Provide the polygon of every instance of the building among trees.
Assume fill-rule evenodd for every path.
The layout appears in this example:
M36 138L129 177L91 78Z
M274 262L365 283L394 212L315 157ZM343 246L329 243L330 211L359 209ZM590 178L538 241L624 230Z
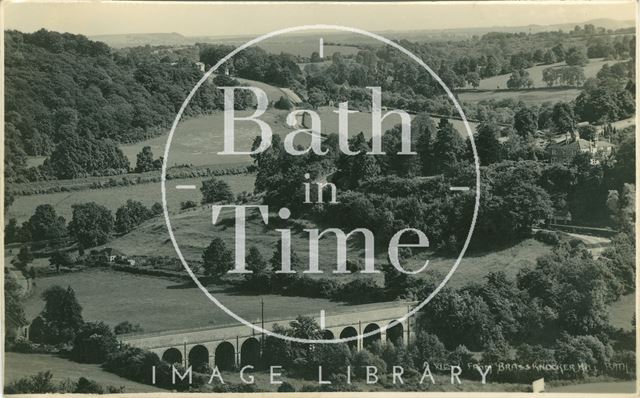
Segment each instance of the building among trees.
M602 140L590 141L580 138L579 132L575 131L569 134L568 132L564 137L552 141L547 147L547 152L551 162L564 163L570 163L579 153L588 153L593 156L599 154L610 155L613 149L613 144Z

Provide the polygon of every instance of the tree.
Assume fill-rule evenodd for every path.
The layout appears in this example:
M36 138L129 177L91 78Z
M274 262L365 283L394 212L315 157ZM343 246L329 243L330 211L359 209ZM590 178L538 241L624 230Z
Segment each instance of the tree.
M320 57L319 53L315 51L311 53L310 62L314 63L321 62L323 61L322 57Z
M18 268L24 271L29 263L31 263L34 259L31 251L29 245L22 245L16 257L13 262L16 266Z
M564 133L569 132L573 132L575 128L575 116L572 108L570 104L565 102L559 101L554 105L551 118L556 131Z
M5 307L5 335L7 340L11 341L17 337L17 328L27 325L28 323L26 319L24 308L23 290L19 283L16 280L12 273L5 273L4 278L4 288L5 298L4 303Z
M601 257L609 271L612 273L621 285L623 289L621 293L626 294L633 292L635 288L635 246L632 237L634 235L628 235L623 233L615 236L611 241L611 245L602 252Z
M245 274L245 286L252 292L267 292L271 290L270 282L269 265L256 246L251 246L246 257L246 268L252 272L251 274Z
M154 159L152 151L150 146L144 146L142 150L137 154L136 159L136 163L135 172L140 173L154 170Z
M418 114L413 120L411 127L412 138L416 140L417 143L416 148L422 171L422 175L432 175L433 149L433 142L437 134L437 130L435 124L427 112Z
M613 349L609 344L605 344L596 337L591 335L573 336L564 333L555 343L555 356L558 363L578 363L587 365L581 372L589 374L596 374L596 369L603 364L609 364L613 356Z
M17 241L18 241L19 230L19 226L17 225L17 221L15 218L11 218L8 223L5 227L5 242L8 243L13 243Z
M552 48L552 50L556 58L556 62L560 62L564 60L565 58L565 50L562 44L563 43L558 44Z
M57 251L52 254L49 260L50 265L56 268L56 272L59 272L61 267L67 267L73 264L73 259L69 252L62 251Z
M141 202L129 199L126 204L118 208L116 212L115 226L115 230L120 233L128 233L143 222L152 217L152 212L145 206Z
M554 52L550 50L547 50L544 55L543 62L545 64L552 64L556 62L556 56Z
M510 77L507 82L507 87L510 89L529 88L533 86L533 80L529 76L529 72L523 69L518 69L513 71Z
M607 200L607 206L611 214L611 217L618 229L623 232L627 233L631 236L634 236L635 232L635 185L631 184L625 183L620 193L614 190L610 191Z
M72 205L73 212L72 219L69 225L70 234L77 240L80 250L100 245L106 243L110 237L113 230L114 220L111 211L105 207L94 202Z
M491 314L487 305L481 297L477 297L467 290L456 291L446 288L441 290L423 310L420 319L420 330L438 336L446 347L452 348L462 344L475 350L480 350L488 344L497 333L496 327L492 325Z
M580 138L590 141L595 141L597 137L597 130L595 126L589 125L578 126L578 130Z
M151 213L154 217L163 213L163 207L161 203L157 202L155 202L151 207Z
M529 296L530 305L542 309L540 316L547 319L538 323L540 329L530 332L542 341L550 341L564 332L574 335L596 335L604 332L609 328L608 311L608 304L619 296L619 285L609 270L596 262L581 242L563 242L556 246L551 253L538 258L534 269L526 269L520 272L517 283L520 289L525 290Z
M343 189L354 189L363 182L380 174L381 170L377 159L373 156L365 154L371 150L362 131L349 139L349 148L353 151L359 153L356 155L347 155L341 152L336 162L337 169L334 176L337 186Z
M523 106L518 110L514 116L514 127L517 132L524 138L528 138L533 136L537 130L538 126L538 116L534 109Z
M55 149L45 161L43 165L44 169L49 170L59 179L68 179L86 177L96 175L105 175L122 174L127 172L129 168L129 161L115 142L110 140L100 140L93 138L82 137L77 135L70 135L65 138Z
M500 160L500 144L497 137L497 134L499 130L498 126L494 123L490 122L484 122L478 126L476 135L474 139L475 139L476 150L479 158L480 164L484 166L494 163Z
M468 84L472 86L474 88L478 88L480 84L480 76L478 72L471 72L467 73L465 78Z
M566 53L565 57L565 61L567 65L572 66L584 66L588 63L588 59L583 48L571 47Z
M290 110L293 108L293 104L291 102L287 97L283 96L281 96L278 101L275 102L274 107L277 109L286 110Z
M309 92L308 97L308 101L312 106L312 107L317 109L318 107L327 103L327 98L324 92L314 87Z
M548 87L550 87L554 86L557 82L559 78L558 68L548 67L550 68L547 68L543 69L543 75L542 80L546 83Z
M447 119L443 118L439 124L433 147L433 152L432 165L434 174L439 174L448 170L454 164L462 160L465 154L465 143L459 133Z
M234 266L235 261L231 252L221 238L214 238L208 247L204 251L202 257L204 270L207 275L218 278L224 275L227 271L231 270Z
M29 220L29 228L30 226L32 240L36 241L43 240L53 240L58 239L66 235L66 223L64 217L60 216L57 216L55 209L49 204L44 204L36 207L35 211Z
M39 317L43 320L43 330L37 334L36 342L51 344L65 344L71 342L84 323L81 313L82 309L75 296L75 293L70 286L66 289L56 285L46 289L42 294L42 298L45 302L45 306Z
M202 200L202 204L211 203L215 203L219 202L228 203L233 202L234 196L228 183L222 180L215 178L210 178L212 179L202 181L202 186L200 190L203 196Z
M102 322L89 322L82 325L75 337L71 355L76 361L84 363L103 363L106 359L108 355L116 351L118 347L118 342L115 335L109 327L109 326Z

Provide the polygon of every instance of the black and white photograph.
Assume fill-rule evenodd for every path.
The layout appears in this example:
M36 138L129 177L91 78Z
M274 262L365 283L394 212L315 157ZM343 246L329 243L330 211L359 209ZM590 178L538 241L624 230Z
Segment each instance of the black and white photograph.
M636 1L249 2L9 1L1 3L4 229L1 394L150 394L157 397L204 393L236 396L365 397L383 392L395 397L471 396L475 393L551 394L555 396L637 396L636 332Z

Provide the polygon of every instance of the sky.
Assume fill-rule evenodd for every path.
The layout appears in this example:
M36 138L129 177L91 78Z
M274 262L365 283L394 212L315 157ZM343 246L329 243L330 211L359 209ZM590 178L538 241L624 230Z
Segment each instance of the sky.
M135 33L164 33L175 32L188 36L239 36L265 33L285 27L308 24L330 24L350 26L371 31L395 31L503 26L525 26L531 24L546 25L568 23L579 23L593 19L607 18L621 20L634 20L636 11L634 1L548 1L509 3L501 2L409 3L328 3L320 4L302 3L208 3L94 2L40 2L20 0L3 1L5 29L15 29L25 32L31 32L43 28L51 30L89 35Z

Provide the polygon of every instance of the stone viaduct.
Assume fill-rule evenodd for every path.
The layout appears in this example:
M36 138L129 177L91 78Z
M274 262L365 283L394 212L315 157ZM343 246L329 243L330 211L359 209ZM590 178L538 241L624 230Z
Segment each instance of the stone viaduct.
M217 367L221 370L228 370L247 365L257 365L261 356L261 341L266 337L254 329L244 325L229 325L213 326L190 329L123 335L119 339L124 344L145 349L155 353L168 363L178 363L196 368L204 364ZM388 341L398 344L407 344L412 335L411 317L402 322L398 322L409 310L409 304L400 302L382 304L371 309L327 315L321 320L319 314L312 316L320 325L324 325L323 334L325 339L345 338L356 336L358 338L347 343L353 349L360 350L379 340L383 345ZM273 330L274 325L288 326L293 319L264 320L264 329ZM380 331L363 339L362 335L375 330Z

